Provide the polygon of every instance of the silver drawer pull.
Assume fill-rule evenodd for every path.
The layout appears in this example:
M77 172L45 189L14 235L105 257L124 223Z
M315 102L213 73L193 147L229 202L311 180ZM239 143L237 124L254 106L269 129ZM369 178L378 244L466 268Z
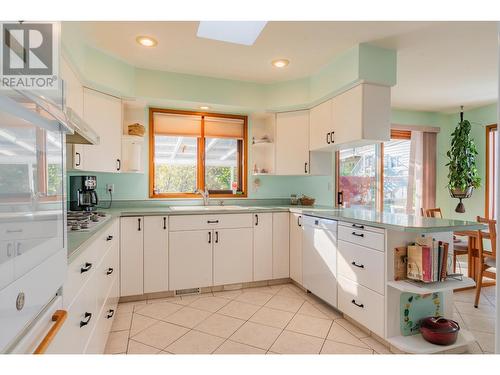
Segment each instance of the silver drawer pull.
M351 302L353 304L358 307L363 308L364 308L364 304L360 303L362 304L358 304L354 298Z
M352 235L360 237L364 237L364 235L362 232L361 234L354 232L352 232Z
M364 265L362 264L358 264L354 261L352 261L351 264L356 267L360 268L364 268Z

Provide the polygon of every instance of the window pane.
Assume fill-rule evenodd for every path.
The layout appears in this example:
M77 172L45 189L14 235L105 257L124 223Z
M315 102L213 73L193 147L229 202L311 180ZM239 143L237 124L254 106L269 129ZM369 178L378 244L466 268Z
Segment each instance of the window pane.
M360 147L342 150L339 153L339 189L343 194L344 207L359 208L375 208L376 204L376 174L377 164L376 149L375 145L369 145Z
M154 140L155 148L155 188L157 193L191 193L196 190L197 182L197 137L175 136L166 136L156 135Z
M239 190L241 190L241 185L239 179L239 165L238 142L242 142L236 139L222 138L206 138L205 145L205 182L206 186L210 192L215 192L219 191L231 192L233 181L237 184Z
M408 202L409 166L411 140L393 140L384 143L384 201L383 203L384 211L395 213L415 213L415 196ZM411 190L415 192L416 188Z

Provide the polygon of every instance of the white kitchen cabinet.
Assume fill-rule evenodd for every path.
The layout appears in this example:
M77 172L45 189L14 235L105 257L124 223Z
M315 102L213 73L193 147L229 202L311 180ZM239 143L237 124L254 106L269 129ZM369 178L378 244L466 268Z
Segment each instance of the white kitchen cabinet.
M83 95L83 118L98 134L101 142L97 145L85 145L83 155L81 155L84 170L99 172L120 172L122 163L121 159L122 119L122 104L121 99L88 88L84 88Z
M275 143L276 151L276 175L305 175L309 174L309 111L296 111L292 112L278 113L276 116L276 138Z
M253 281L265 280L269 280L273 278L273 213L254 213L253 236Z
M144 257L143 253L144 239L144 218L142 217L122 217L120 221L120 296L140 295L144 293Z
M184 231L171 231L169 234L169 289L174 290L204 287L212 286L212 273L213 257L212 244L214 240L214 235L213 230L188 230Z
M332 101L331 99L310 109L310 128L309 147L311 151L321 150L332 145L332 137L334 130L332 120Z
M289 212L279 212L277 213L273 213L273 252L272 273L273 279L288 278L289 276Z
M151 293L164 291L168 290L168 216L144 216L144 242L144 293Z
M302 246L303 234L302 219L302 215L297 213L290 213L289 217L290 221L289 225L290 229L290 278L296 282L302 285Z
M226 229L214 230L213 235L213 285L219 285L239 283L252 281L252 260L253 256L252 235L252 228L240 228L236 229Z

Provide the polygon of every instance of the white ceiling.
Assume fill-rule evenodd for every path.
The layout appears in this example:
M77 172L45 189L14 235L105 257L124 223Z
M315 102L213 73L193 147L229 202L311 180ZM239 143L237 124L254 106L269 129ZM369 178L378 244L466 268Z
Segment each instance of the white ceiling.
M138 67L262 83L269 83L305 77L316 72L331 61L335 56L361 42L368 42L398 51L398 84L393 90L392 106L402 108L435 111L454 111L461 103L470 108L493 102L497 97L497 31L495 22L269 22L252 47L199 38L196 35L198 22L82 22L75 26L86 43ZM135 41L137 35L149 35L158 39L158 47L149 49L139 46ZM288 58L291 62L288 67L280 70L273 67L270 62L278 58Z

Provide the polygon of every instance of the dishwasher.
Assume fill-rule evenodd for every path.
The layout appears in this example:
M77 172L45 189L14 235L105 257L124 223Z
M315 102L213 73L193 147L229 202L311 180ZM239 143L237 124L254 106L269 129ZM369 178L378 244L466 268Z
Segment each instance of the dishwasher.
M303 247L303 286L315 295L334 307L337 307L337 221L309 216L304 216L303 221L304 228Z

